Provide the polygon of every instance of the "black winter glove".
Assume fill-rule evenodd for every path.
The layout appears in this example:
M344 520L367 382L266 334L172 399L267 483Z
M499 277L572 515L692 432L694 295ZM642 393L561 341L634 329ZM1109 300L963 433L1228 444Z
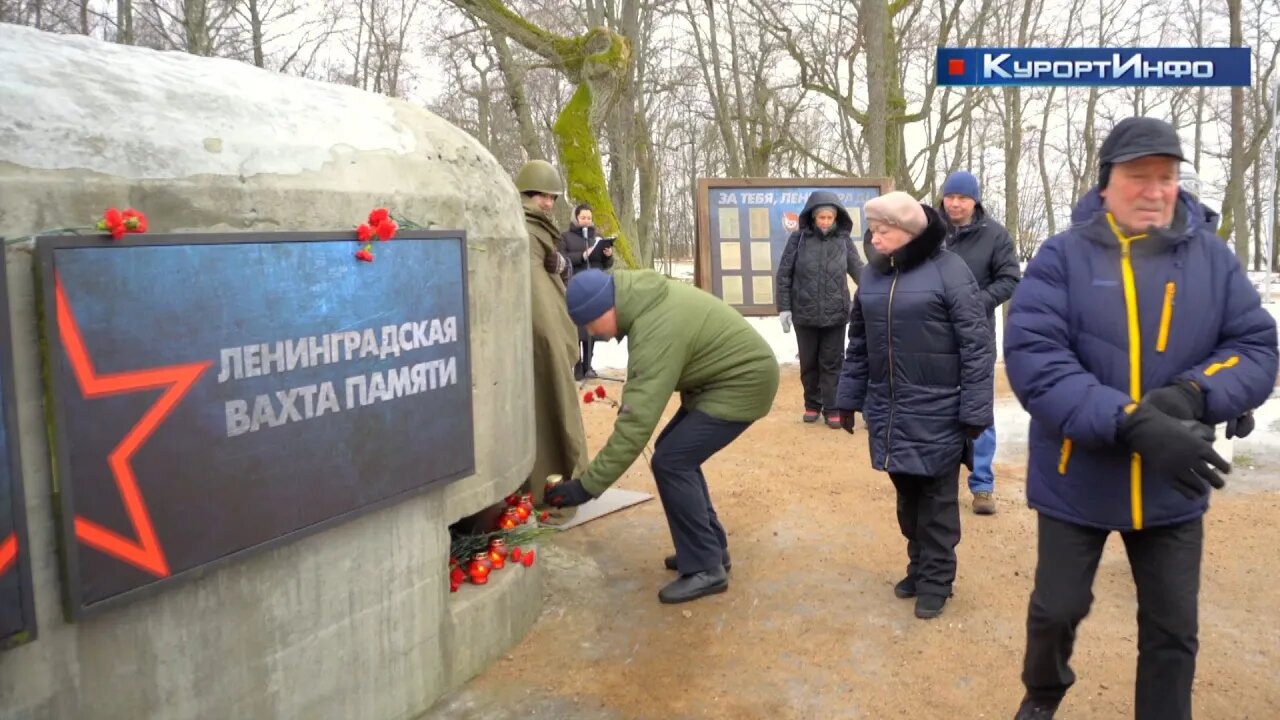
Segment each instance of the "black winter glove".
M1229 421L1226 426L1226 438L1230 439L1237 437L1243 438L1248 436L1255 428L1255 422L1252 411L1251 411L1238 418L1233 419Z
M964 431L967 437L972 440L976 440L982 435L986 428L972 425L964 425Z
M1198 387L1188 381L1181 381L1158 389L1146 394L1141 401L1145 404L1149 403L1165 414L1180 420L1199 420L1203 416L1205 403L1203 394Z
M574 507L585 503L595 498L583 487L580 479L573 479L569 481L558 483L546 492L546 502L555 507Z
M841 427L849 434L855 434L855 412L842 410L838 412Z
M1176 488L1191 500L1209 493L1209 485L1220 490L1226 483L1214 469L1230 474L1230 465L1212 448L1213 428L1193 420L1179 420L1159 411L1152 405L1142 403L1127 418L1119 429L1118 438L1154 469L1173 476Z
M559 274L563 271L564 266L566 262L563 256L557 251L548 251L544 259L544 268L548 273Z

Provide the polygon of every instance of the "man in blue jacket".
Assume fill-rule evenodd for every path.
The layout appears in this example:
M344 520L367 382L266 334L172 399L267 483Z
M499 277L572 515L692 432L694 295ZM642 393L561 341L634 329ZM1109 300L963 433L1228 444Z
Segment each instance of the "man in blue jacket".
M1075 678L1069 665L1077 627L1090 610L1094 577L1110 531L1121 532L1136 584L1139 610L1136 716L1139 720L1191 719L1191 695L1198 644L1198 599L1205 513L1211 489L1224 487L1218 471L1229 472L1229 465L1212 450L1212 425L1234 419L1265 402L1276 382L1277 329L1234 254L1204 224L1202 206L1179 188L1180 140L1169 123L1139 116L1118 122L1101 146L1099 184L1079 202L1070 229L1043 242L1015 292L1004 336L1006 368L1013 391L1031 416L1027 492L1029 506L1038 511L1038 561L1027 619L1027 643L1022 676L1026 694L1017 719L1051 718Z

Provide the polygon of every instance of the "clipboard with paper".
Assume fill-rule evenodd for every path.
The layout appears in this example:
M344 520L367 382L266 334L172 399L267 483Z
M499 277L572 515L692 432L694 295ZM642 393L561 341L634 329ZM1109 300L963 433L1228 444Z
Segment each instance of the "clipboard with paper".
M591 261L603 263L605 259L604 250L607 248L612 248L617 236L609 236L605 237L597 236L594 242L588 250L588 256Z

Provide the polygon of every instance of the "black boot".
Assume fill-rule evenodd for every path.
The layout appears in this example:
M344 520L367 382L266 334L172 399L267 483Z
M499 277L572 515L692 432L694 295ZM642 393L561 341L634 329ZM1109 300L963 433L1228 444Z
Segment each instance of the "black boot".
M677 556L674 554L667 556L664 560L664 564L666 569L674 571L678 569L677 560ZM722 564L726 572L730 570L732 565L729 553L726 548L722 554Z
M933 594L922 594L917 597L914 611L917 618L924 619L929 619L937 617L942 614L943 608L947 600L945 596Z
M727 572L722 567L709 571L704 571L688 575L683 575L663 588L659 593L659 600L665 604L676 604L695 600L705 596L726 592L728 587Z
M904 599L908 599L916 596L916 583L914 578L910 577L905 577L894 586L894 593L897 598Z
M1015 716L1014 720L1053 720L1057 707L1057 703L1049 703L1041 701L1034 701L1027 696L1022 702Z

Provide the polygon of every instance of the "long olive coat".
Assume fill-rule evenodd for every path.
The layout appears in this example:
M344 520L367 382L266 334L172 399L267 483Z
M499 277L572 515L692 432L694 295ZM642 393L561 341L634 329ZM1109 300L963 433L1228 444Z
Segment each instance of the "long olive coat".
M536 506L551 512L552 521L572 518L575 508L556 509L542 504L547 475L557 474L568 480L579 476L586 468L589 461L581 410L581 398L572 372L579 355L577 330L567 312L564 282L560 276L546 271L544 261L548 253L554 252L560 234L549 217L535 206L530 199L524 202L525 220L530 239L531 281L531 308L533 332L534 391L536 436L536 455L529 488Z

